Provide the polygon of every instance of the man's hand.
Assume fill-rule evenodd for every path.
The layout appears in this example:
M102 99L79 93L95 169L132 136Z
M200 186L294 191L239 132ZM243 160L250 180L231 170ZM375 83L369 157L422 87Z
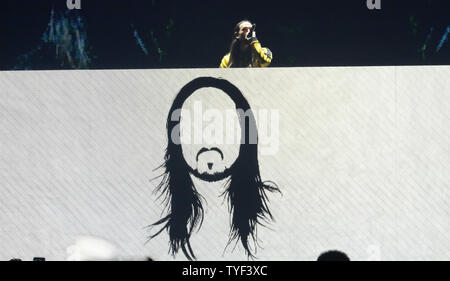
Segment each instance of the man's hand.
M252 36L249 36L247 39L248 43L251 44L255 42L256 41L257 41L256 33L254 30L252 33Z
M249 41L252 41L253 38L256 38L256 31L253 31L251 35L249 31L247 34L247 35L246 39Z

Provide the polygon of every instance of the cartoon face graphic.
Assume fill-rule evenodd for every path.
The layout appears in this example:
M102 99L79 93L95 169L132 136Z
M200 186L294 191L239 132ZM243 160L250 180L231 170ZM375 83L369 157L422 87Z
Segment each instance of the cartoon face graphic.
M221 90L214 88L203 88L196 91L186 99L182 106L180 120L181 148L183 157L190 169L192 174L201 179L207 181L215 181L224 179L230 175L232 166L238 158L241 140L241 133L239 119L234 102Z
M239 89L227 80L209 77L199 77L184 85L175 98L169 111L166 128L168 142L164 159L162 179L156 190L164 195L168 214L150 226L152 227L162 226L150 239L157 236L166 230L170 239L170 251L173 256L180 251L190 260L196 259L190 240L193 233L201 227L204 216L203 199L194 185L191 175L207 182L212 182L227 178L224 195L228 201L230 216L230 228L228 246L233 240L240 241L248 257L253 257L256 250L251 248L251 244L257 245L257 225L268 224L273 218L268 206L267 192L279 192L278 187L272 182L262 181L259 170L258 155L258 143L256 122L249 104Z

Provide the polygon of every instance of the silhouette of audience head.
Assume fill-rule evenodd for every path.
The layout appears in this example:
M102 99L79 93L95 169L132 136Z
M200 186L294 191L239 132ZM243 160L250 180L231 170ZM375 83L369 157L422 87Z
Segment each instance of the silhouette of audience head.
M323 253L318 257L317 261L350 261L349 257L344 253L340 251L336 250L331 250Z

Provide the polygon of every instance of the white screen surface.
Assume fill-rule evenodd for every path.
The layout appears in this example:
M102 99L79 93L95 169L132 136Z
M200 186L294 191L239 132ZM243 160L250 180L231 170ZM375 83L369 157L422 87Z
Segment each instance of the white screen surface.
M145 227L160 218L163 206L152 193L159 180L150 181L163 171L154 169L162 164L167 143L166 120L173 99L185 84L199 76L223 77L239 88L258 117L259 110L275 110L279 112L279 142L275 153L258 155L262 179L276 182L284 195L270 195L270 206L276 221L267 229L260 227L258 233L262 248L255 254L259 260L314 260L324 251L335 249L345 252L352 260L447 260L450 256L450 190L450 96L449 67L386 67L219 69L54 71L0 72L0 259L45 257L49 260L63 260L67 257L66 249L81 234L101 237L117 245L123 256L149 256L158 260L169 260L167 233L145 244L149 233ZM239 244L233 252L233 242L224 253L229 228L227 207L217 200L216 189L203 188L203 196L209 200L204 224L199 232L193 234L192 244L197 257L204 260L247 259ZM181 253L176 258L185 259Z

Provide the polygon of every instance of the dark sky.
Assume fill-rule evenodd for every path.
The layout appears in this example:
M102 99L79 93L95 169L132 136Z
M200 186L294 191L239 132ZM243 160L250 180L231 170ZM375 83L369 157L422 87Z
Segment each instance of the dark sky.
M209 1L164 0L126 1L82 0L82 10L71 11L72 15L80 16L85 24L91 61L89 68L127 68L218 67L222 57L228 50L234 25L242 19L247 18L257 23L257 35L263 46L269 47L274 55L273 67L298 66L379 65L450 64L450 42L445 43L438 53L435 50L450 23L449 1L429 0L405 1L381 0L382 10L367 10L366 0L355 0L335 1L330 0L286 1ZM0 13L0 29L2 41L0 45L0 69L12 69L17 63L17 57L31 51L39 45L43 33L48 25L52 8L57 12L67 11L65 0L8 0L2 2ZM138 34L148 53L144 53L138 45L134 31ZM38 62L31 65L33 69L45 69L47 64ZM422 52L418 51L426 44L427 48ZM46 59L46 53L41 61Z

